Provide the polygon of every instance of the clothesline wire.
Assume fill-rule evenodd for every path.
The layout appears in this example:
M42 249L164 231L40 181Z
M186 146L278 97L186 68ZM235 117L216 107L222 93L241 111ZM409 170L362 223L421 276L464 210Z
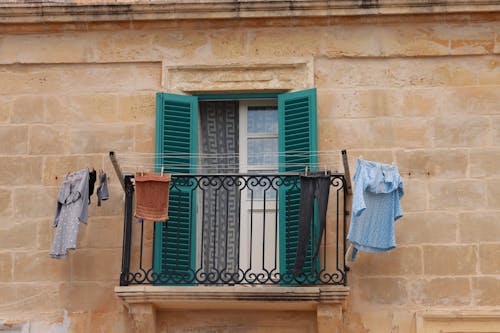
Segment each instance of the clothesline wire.
M281 165L279 164L252 165L230 164L163 164L141 163L132 164L130 163L120 163L121 167L124 168L140 169L142 168L163 167L167 169L183 169L188 168L211 169L258 169L256 170L278 169L278 167L299 167L303 170L306 166L312 169L316 169L320 170L329 169L339 169L339 165L325 164L310 164L306 165L302 163Z
M220 156L235 157L240 156L240 153L120 153L120 158L140 158L171 157L201 157L205 156L212 157L222 157ZM246 156L259 156L263 155L270 156L289 156L293 157L300 156L319 156L324 155L333 156L333 153L340 155L339 151L293 151L281 152L269 152L247 153Z
M266 163L262 165L253 165L241 163L237 163L234 161L221 162L220 159L235 159L240 157L240 153L143 153L139 152L135 153L127 152L121 153L117 156L123 168L137 170L149 168L159 168L163 167L174 171L188 168L205 169L216 169L219 171L227 170L231 172L241 169L272 169L296 167L305 170L306 166L312 171L316 170L321 171L325 170L336 171L344 170L339 150L318 150L316 151L271 152L252 153L246 154L247 158L256 156L263 157L305 157L317 156L320 160L315 163L296 163L292 162L272 163ZM427 169L404 168L398 167L400 174L409 176L418 174L431 175L431 171ZM193 159L196 158L198 163L184 163L177 160L187 158ZM164 159L173 159L165 163ZM218 163L209 163L214 160Z

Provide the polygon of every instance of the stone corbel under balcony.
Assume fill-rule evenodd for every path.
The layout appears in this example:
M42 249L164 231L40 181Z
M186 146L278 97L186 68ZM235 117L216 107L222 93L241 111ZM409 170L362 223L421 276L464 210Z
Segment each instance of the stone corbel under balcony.
M230 309L249 310L253 309L271 311L316 311L318 333L342 333L342 314L349 292L349 287L341 286L319 286L297 287L265 286L189 286L185 287L163 286L121 286L115 288L115 293L123 300L134 320L136 332L143 332L156 333L156 318L157 312L174 309L179 310L225 310Z

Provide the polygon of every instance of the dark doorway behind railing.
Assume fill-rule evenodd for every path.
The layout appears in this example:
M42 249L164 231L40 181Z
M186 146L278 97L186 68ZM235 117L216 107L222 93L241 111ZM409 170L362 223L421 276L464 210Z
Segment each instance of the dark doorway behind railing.
M301 270L297 270L295 262L299 237L298 230L300 206L300 174L280 174L188 175L173 175L170 185L169 218L167 222L138 221L133 217L134 195L134 175L125 175L125 201L122 267L120 285L142 284L165 285L227 285L248 284L297 286L302 285L345 285L347 281L345 259L346 245L346 181L343 174L331 174L326 227L322 235L315 216L310 228L310 234L305 263ZM315 206L314 213L318 213Z

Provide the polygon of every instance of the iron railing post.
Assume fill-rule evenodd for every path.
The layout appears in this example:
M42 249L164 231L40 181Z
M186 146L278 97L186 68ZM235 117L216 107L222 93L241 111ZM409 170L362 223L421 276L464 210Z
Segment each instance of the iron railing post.
M132 181L133 176L128 175L124 177L125 192L124 215L123 245L122 252L122 267L120 277L120 286L126 286L130 284L129 274L130 272L131 243L132 229L132 207L133 203L134 189Z

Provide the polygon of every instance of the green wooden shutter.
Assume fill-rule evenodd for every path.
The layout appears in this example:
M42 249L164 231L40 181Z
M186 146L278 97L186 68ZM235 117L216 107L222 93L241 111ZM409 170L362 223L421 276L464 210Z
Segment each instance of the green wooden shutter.
M310 170L317 167L317 129L316 106L316 89L306 90L278 95L278 115L279 137L278 141L279 151L287 154L281 154L279 159L280 167L279 172L304 172L307 165ZM300 187L284 187L279 193L280 253L280 271L286 283L292 280L298 243L298 227L300 200ZM312 269L312 247L310 242L303 270L307 278ZM314 230L318 229L315 222Z
M171 187L169 198L169 219L167 223L161 222L155 223L154 247L154 258L153 269L155 273L161 273L161 283L168 284L175 284L184 283L191 278L195 268L196 240L196 193L192 186L186 184L182 186ZM196 172L197 133L198 101L197 97L162 93L156 93L156 171L159 172L162 164L166 166L164 171L173 174Z

